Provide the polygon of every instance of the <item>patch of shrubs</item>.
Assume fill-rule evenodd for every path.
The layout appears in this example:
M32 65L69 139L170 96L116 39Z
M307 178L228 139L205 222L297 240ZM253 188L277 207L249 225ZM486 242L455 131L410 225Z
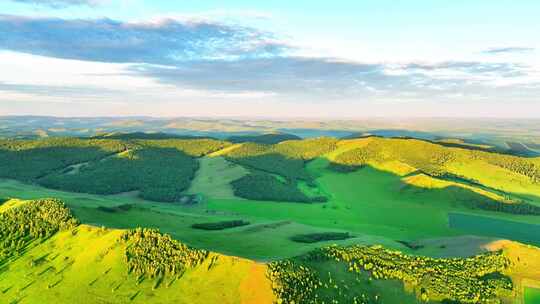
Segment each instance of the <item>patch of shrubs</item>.
M104 212L111 213L126 212L132 209L133 208L133 204L124 204L120 205L112 207L100 206L96 208L98 210Z
M207 223L197 223L192 225L191 227L195 229L208 230L221 230L238 227L249 225L250 223L246 221L240 220L234 220L230 221L211 222Z
M340 173L347 173L354 172L361 168L361 166L353 165L342 164L333 162L330 162L327 167L327 169Z
M327 198L322 196L318 197L309 197L296 187L296 184L290 181L283 182L269 174L260 172L258 173L252 173L234 181L231 183L235 195L241 197L253 200L274 201L294 202L305 203L323 202L327 201Z
M291 238L292 241L302 243L313 243L327 241L339 240L343 240L347 239L351 237L349 233L334 232L323 232L321 233L316 233L296 235L292 237Z

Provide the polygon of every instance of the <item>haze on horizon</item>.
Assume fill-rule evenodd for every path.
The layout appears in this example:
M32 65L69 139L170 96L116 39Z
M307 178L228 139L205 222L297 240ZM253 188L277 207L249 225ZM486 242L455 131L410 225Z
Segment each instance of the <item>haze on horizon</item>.
M244 0L223 1L109 0L5 0L0 2L0 115L111 116L145 116L168 117L194 116L351 118L372 116L385 117L489 117L506 118L521 117L538 118L540 111L540 19L540 2L533 0L411 1L278 1L256 2Z

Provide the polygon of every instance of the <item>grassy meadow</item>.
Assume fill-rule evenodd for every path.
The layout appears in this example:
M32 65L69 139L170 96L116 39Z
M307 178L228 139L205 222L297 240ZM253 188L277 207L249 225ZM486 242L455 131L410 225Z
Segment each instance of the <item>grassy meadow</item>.
M124 258L125 245L117 242L123 231L115 229L104 229L86 225L82 225L74 229L58 233L50 239L30 249L20 258L9 264L9 269L3 269L0 278L0 299L2 303L57 303L60 297L63 303L96 303L100 301L109 303L180 303L268 303L272 301L273 296L270 290L269 283L265 276L265 266L243 259L214 254L205 263L184 273L181 279L168 278L157 287L156 279L147 278L141 281L135 276L128 274ZM213 257L218 260L210 268L209 264ZM217 289L221 292L203 292Z
M6 151L0 153L15 163L3 166L19 170L0 173L0 212L16 207L22 201L4 199L17 198L24 200L55 198L62 200L82 224L73 230L61 232L49 239L28 249L22 257L10 263L9 270L0 268L0 297L14 303L37 302L40 298L40 290L50 290L44 300L53 302L57 290L70 290L65 301L76 301L79 294L113 303L168 303L262 303L271 301L270 287L261 289L264 294L251 294L259 284L265 284L265 263L302 256L327 245L380 245L412 255L435 257L466 257L500 249L523 253L513 261L517 265L534 254L521 247L492 247L501 239L518 241L530 246L540 246L540 186L538 182L540 159L487 152L485 147L464 148L462 143L446 139L447 146L425 141L369 137L343 140L332 139L286 140L270 145L263 143L233 143L196 139L208 146L201 148L189 139L144 140L115 138L110 152L94 151L96 159L58 155L52 150L47 153L55 162L27 173L24 162L39 163L43 158L32 148L42 143L24 144L24 157L18 157L19 143L5 143ZM139 227L155 228L192 247L211 251L220 261L216 267L204 264L185 273L182 279L164 284L128 277L122 255L126 246L116 241L123 230ZM419 303L419 299L398 280L371 280L367 274L352 275L343 264L328 261L309 265L323 281L340 282L320 289L320 297L348 299L366 294L377 297L380 303ZM130 175L130 183L123 185L118 171L107 180L113 186L102 191L97 182L91 192L59 183L48 189L41 180L53 176L58 181L76 180L82 186L88 177L96 178L114 169L106 167L110 159L125 153L124 147L135 149L134 158L117 163L118 168L130 168L132 160L141 163L140 172ZM181 162L154 157L149 164L135 155L151 147L160 156L165 148L169 154L183 153ZM236 181L246 179L248 186L256 177L263 181L255 191L268 191L269 195L255 201ZM507 273L519 285L523 279L540 281L540 274L528 269ZM528 303L537 297L533 289L522 289ZM177 167L168 171L162 182L160 175L162 165ZM179 188L174 177L185 167L190 170L177 181L182 184ZM140 191L151 193L150 198L166 198L167 201L151 200ZM145 180L151 180L156 189L143 185ZM224 291L219 293L200 292L212 288ZM42 264L30 266L35 259L47 261ZM284 191L292 195L277 195L272 191ZM196 229L216 226L225 225L219 229ZM315 241L301 241L311 236ZM344 291L354 285L354 291ZM324 239L332 235L341 237Z
M526 287L524 296L525 298L525 304L533 304L540 303L540 289L532 288L527 288Z

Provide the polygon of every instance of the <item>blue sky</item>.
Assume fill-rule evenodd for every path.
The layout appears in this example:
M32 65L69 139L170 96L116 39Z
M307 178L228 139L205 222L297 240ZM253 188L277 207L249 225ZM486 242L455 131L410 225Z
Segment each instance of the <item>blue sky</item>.
M0 115L18 115L22 114L76 116L141 115L162 116L244 116L348 118L372 116L538 117L540 112L540 2L531 0L509 1L459 0L283 1L170 1L114 0L2 0L0 4Z

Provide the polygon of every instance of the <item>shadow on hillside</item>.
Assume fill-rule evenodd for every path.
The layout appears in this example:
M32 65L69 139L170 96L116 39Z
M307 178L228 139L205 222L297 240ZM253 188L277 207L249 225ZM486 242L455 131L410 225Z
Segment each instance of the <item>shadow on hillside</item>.
M139 190L141 198L158 201L173 202L181 199L181 192L187 189L198 167L198 163L194 158L174 148L141 147L129 150L122 143L115 146L72 147L68 145L48 147L42 147L14 150L0 149L0 177L13 179L25 182L36 183L49 188L73 192L97 194L115 194ZM76 171L70 169L73 165L81 165ZM119 143L116 141L104 141L103 143Z
M91 161L95 161L126 150L125 146L121 144L115 144L107 147L91 146L79 147L66 145L58 146L27 148L25 146L17 147L13 150L0 147L0 177L16 179L27 182L32 182L54 172L64 169L69 166Z
M451 198L452 207L456 208L463 207L473 210L481 210L499 213L518 215L540 216L540 207L530 201L540 202L540 197L530 194L525 195L520 193L506 192L483 185L476 181L472 181L452 174L447 174L439 176L434 176L421 170L417 170L403 176L387 171L383 172L393 175L402 179L422 174L432 178L444 181L450 181L473 187L493 193L503 197L513 197L520 200L514 203L502 202L476 192L470 189L460 187L456 185L452 185L440 188L435 188L423 187L402 181L398 191L405 194L408 193L418 196ZM358 166L354 166L331 162L330 161L326 169L345 174L355 172L364 168L369 167L376 171L382 171L369 165Z

